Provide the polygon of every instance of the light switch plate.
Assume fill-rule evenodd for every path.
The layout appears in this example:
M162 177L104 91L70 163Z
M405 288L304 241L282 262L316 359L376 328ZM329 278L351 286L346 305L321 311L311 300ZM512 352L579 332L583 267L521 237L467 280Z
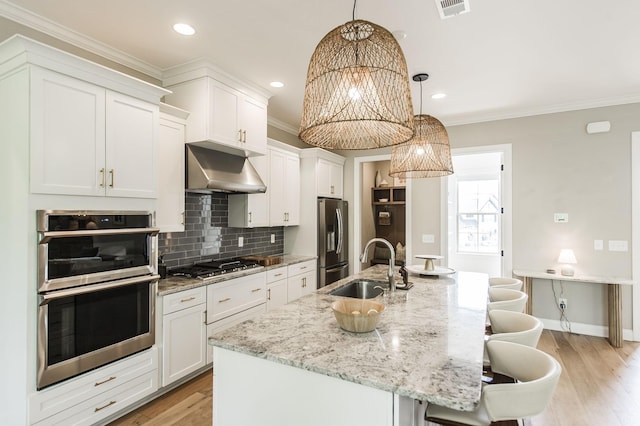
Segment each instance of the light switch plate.
M271 234L271 240L270 240L272 244L275 243L275 234Z
M244 237L238 237L238 247L243 247L243 242L244 244L243 238Z
M568 213L554 213L554 222L559 223L564 223L568 222L569 218L568 217Z
M422 234L422 243L434 243L435 241L435 236L432 234Z
M604 247L603 240L594 240L594 250L600 251L604 249Z
M628 242L625 240L610 240L608 243L609 252L610 251L624 252L628 251Z

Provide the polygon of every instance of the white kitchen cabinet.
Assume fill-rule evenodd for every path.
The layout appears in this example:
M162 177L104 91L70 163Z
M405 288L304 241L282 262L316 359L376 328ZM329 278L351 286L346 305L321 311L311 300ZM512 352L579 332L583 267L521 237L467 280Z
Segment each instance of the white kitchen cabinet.
M103 419L125 408L129 405L157 391L158 387L158 361L157 351L154 347L150 349L128 357L64 382L34 393L29 400L29 424L45 425L72 424L90 425L98 423Z
M162 343L162 386L166 386L187 375L203 367L206 363L206 287L199 287L163 296Z
M146 198L155 198L157 194L157 143L159 110L158 105L100 87L96 85L52 71L33 66L31 70L31 123L31 193Z
M324 197L342 199L343 195L343 164L320 158L317 161L317 192L319 197Z
M290 302L317 290L316 275L316 259L290 265L288 266L287 295L287 301Z
M156 226L162 232L184 232L185 202L185 119L189 113L161 104L161 110L159 126L158 157L159 172L158 177L158 194L156 212Z
M269 196L270 226L291 226L299 224L300 198L300 160L297 154L269 147L269 162L270 168L268 190Z
M267 184L267 192L255 194L230 194L228 197L228 223L229 227L249 228L258 227L265 227L269 226L270 213L269 208L269 184L267 180L269 173L268 156L258 156L256 157L250 157L249 160L265 183Z
M266 303L266 274L262 272L209 285L207 288L207 324L212 323L257 305Z
M191 112L187 122L187 142L211 141L219 145L220 150L243 155L266 155L267 127L267 98L232 86L223 82L211 75L201 75L209 73L209 69L204 69L197 78L182 81L182 76L169 78L164 82L173 93L165 97L165 102Z
M288 298L287 294L288 290L287 281L288 274L286 266L274 269L267 270L267 311L274 309L288 302L287 298Z
M209 337L242 322L253 318L266 312L266 272L257 273L212 284L207 286L207 324L206 335ZM210 345L207 349L207 363L212 362L213 358L213 351Z

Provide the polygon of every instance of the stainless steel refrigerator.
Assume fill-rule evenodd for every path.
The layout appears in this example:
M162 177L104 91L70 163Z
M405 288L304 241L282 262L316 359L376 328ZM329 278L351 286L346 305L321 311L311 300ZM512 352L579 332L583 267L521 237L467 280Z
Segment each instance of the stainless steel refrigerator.
M349 272L348 255L348 205L346 201L334 199L324 199L318 199L318 289L339 280L347 276Z

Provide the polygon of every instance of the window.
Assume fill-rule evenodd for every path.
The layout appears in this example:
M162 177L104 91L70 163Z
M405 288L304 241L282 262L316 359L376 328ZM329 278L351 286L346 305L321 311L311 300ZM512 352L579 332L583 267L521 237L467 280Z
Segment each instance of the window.
M499 215L501 210L499 197L500 191L500 184L498 179L484 179L482 180L459 180L457 187L457 222L458 252L465 253L487 253L496 254L499 250Z

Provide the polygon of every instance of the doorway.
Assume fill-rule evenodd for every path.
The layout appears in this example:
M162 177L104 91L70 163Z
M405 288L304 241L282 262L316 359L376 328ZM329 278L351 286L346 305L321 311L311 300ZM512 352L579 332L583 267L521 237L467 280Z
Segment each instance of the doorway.
M499 145L483 147L458 149L452 149L452 157L455 173L443 181L443 228L448 232L443 232L443 246L447 255L447 266L453 269L485 273L491 276L511 276L511 171L511 145Z
M390 161L391 154L378 155L354 158L353 179L353 191L354 195L353 210L354 225L352 233L354 242L351 263L353 273L358 273L365 267L360 262L359 257L364 246L370 238L375 237L375 229L374 216L371 209L375 205L384 210L384 206L387 202L379 202L375 204L372 198L373 193L372 189L375 185L375 172L377 168L373 165L379 162ZM411 259L411 209L407 208L403 210L403 216L405 239L405 259ZM402 196L406 196L405 204L410 206L411 183L409 179L402 183L406 186ZM392 178L383 173L383 177L389 187L393 187L396 183ZM382 199L386 198L391 203L392 195L387 196L381 195ZM369 260L374 256L374 248L369 254ZM390 220L394 221L399 218L394 219L395 214L391 214Z

